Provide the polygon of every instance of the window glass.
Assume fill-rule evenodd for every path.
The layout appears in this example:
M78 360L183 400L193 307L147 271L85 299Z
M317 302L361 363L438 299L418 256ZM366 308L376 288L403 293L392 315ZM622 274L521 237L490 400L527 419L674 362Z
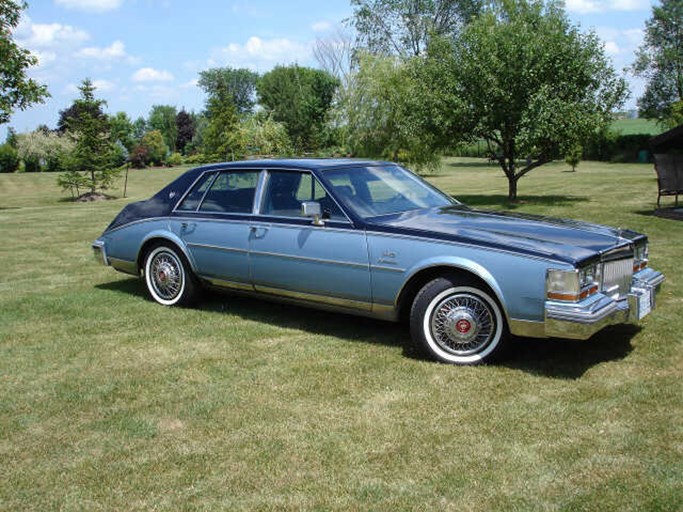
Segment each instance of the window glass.
M287 217L301 217L301 203L305 201L316 201L320 203L324 219L335 220L347 220L333 199L329 197L321 184L309 173L305 172L271 171L266 187L262 214Z
M212 179L216 173L205 173L195 184L193 188L190 192L177 207L177 210L188 211L192 211L196 210L203 196L211 182L211 177Z
M397 213L417 209L449 205L455 203L452 199L429 185L408 171L398 166L388 167L362 167L349 169L331 170L326 172L325 176L331 184L336 196L359 215L365 218Z
M198 210L208 212L237 213L252 213L256 186L258 181L259 171L224 171L218 175L212 184Z

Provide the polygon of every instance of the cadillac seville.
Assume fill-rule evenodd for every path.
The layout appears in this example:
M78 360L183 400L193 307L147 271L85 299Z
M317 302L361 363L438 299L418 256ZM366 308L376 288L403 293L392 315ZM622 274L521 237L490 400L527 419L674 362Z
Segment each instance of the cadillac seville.
M149 199L126 205L92 246L98 261L122 272L142 277L151 299L165 306L191 305L206 286L325 309L407 323L413 345L425 355L444 363L477 364L500 356L510 335L586 339L610 324L636 323L651 311L664 276L648 266L648 240L644 234L577 221L475 210L457 201L397 164L379 161L310 159L248 161L209 165L189 170Z

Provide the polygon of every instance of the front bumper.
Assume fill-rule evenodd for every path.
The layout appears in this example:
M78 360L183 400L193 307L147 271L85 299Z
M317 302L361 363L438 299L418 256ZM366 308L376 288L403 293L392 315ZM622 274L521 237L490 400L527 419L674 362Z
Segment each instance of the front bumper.
M599 293L577 303L568 303L552 301L545 301L545 335L549 337L556 337L574 339L587 339L606 326L618 324L635 324L654 308L656 296L664 279L664 275L654 270L647 268L634 275L629 294L625 298L615 299Z

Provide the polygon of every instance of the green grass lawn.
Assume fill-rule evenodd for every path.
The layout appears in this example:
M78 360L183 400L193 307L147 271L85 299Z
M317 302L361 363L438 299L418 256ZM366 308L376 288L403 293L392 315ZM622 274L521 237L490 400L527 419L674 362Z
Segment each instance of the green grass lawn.
M657 183L651 165L582 163L574 174L562 162L536 169L521 181L516 211L581 219L641 230L651 237L651 265L667 274L657 309L637 327L613 327L586 341L517 339L511 357L500 365L470 368L448 366L415 359L402 348L409 332L403 326L212 294L195 309L168 309L149 301L141 282L94 263L89 245L127 201L145 199L182 170L131 171L127 199L76 205L60 197L53 174L0 175L0 510L455 510L528 510L671 511L683 508L683 278L683 222L653 217ZM504 210L508 184L499 169L471 159L450 159L430 181L476 207Z
M648 134L654 136L664 132L668 129L656 122L657 121L641 118L636 119L623 119L615 120L612 126L613 130L623 135L644 134Z

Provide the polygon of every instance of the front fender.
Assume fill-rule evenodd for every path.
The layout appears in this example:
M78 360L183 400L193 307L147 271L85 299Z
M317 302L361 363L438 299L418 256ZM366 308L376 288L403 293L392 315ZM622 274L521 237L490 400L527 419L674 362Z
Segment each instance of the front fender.
M492 274L486 268L474 261L469 259L455 256L447 256L445 257L436 257L422 260L406 271L407 277L402 287L396 297L396 302L401 297L408 283L412 282L415 277L422 272L439 267L449 267L455 270L464 271L474 275L486 283L496 296L504 311L507 317L508 306L506 302L505 297L499 284Z

